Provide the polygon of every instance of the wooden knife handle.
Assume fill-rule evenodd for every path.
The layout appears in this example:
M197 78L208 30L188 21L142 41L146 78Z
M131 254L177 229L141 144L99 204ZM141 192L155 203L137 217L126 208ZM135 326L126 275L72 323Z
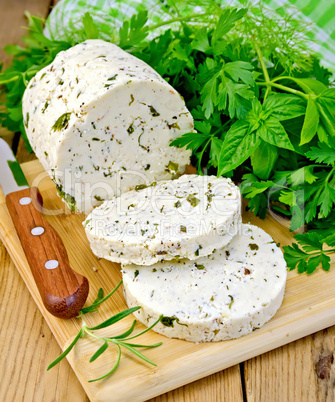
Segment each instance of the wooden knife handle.
M65 318L71 318L77 315L80 310L83 306L88 296L89 286L87 279L83 276L77 273L70 267L67 252L61 239L55 230L45 219L42 214L43 200L38 188L34 187L10 193L6 197L6 203L27 258L29 264L38 289L47 310L56 317Z

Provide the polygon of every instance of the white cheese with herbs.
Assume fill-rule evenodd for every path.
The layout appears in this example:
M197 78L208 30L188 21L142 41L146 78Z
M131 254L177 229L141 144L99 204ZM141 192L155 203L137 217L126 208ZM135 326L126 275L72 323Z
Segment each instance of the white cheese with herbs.
M148 327L163 315L162 321L152 329L169 337L195 342L218 341L241 337L262 326L275 315L283 300L287 274L286 264L282 252L269 235L254 225L242 225L240 234L236 236L225 249L216 250L213 254L194 261L184 260L158 263L150 267L132 265L122 266L123 283L126 301L129 307L142 306L134 315Z
M228 244L237 232L240 225L240 205L241 201L239 189L230 179L211 176L184 175L175 180L155 182L148 185L139 185L135 189L104 203L100 206L94 209L84 222L85 230L93 252L98 256L112 261L127 264L132 263L142 265L150 265L162 260L169 260L177 258L187 258L191 260L211 254L215 249L223 247Z
M193 120L181 96L161 76L145 63L114 45L100 40L88 40L58 54L52 64L42 69L29 83L23 98L23 113L26 130L29 140L37 156L56 184L59 192L72 208L88 213L103 200L131 189L144 181L170 179L184 172L185 166L189 163L191 151L168 146L172 140L187 132L193 132Z

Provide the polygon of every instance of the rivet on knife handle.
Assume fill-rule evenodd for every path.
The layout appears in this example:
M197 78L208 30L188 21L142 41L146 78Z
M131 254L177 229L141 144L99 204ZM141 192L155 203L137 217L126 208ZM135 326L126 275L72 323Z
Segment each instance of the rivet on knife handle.
M37 188L33 187L7 194L6 199L6 203L18 234L39 291L46 309L52 314L61 318L70 318L76 316L84 304L88 296L89 286L87 279L83 276L77 273L70 267L67 253L60 237L50 224L46 221L42 214L34 205L38 205L42 206L42 196Z

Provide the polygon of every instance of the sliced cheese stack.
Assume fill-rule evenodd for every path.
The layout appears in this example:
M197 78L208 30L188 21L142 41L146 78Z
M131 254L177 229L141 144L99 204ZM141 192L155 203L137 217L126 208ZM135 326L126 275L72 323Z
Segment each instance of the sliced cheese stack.
M168 146L172 140L187 132L193 132L193 120L180 95L148 65L114 45L100 40L89 40L58 54L52 64L41 70L30 82L23 98L23 114L28 138L38 158L57 186L59 193L72 208L87 213L104 200L131 189L145 180L149 182L177 177L183 172L190 159L191 151Z
M250 225L242 225L240 232L225 249L217 250L211 255L192 261L186 259L170 262L162 262L149 267L126 265L122 266L124 290L128 306L143 306L135 314L140 321L149 327L163 314L161 322L154 327L155 331L170 337L196 342L218 341L237 338L263 326L276 312L282 303L287 275L286 264L280 249L268 234L258 227Z
M97 256L116 262L127 264L151 265L159 261L180 258L186 258L193 260L210 254L216 249L226 246L236 234L240 225L240 207L241 201L239 188L229 179L210 176L185 175L176 180L162 181L148 185L139 185L135 190L124 193L120 196L105 202L91 213L84 222L86 233L93 251Z

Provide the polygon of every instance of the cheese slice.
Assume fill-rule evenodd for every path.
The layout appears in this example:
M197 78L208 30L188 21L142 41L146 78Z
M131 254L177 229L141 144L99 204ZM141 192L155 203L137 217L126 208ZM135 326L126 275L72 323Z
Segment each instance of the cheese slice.
M142 265L150 265L162 260L169 260L177 258L187 258L191 260L211 254L215 249L220 248L228 244L237 232L240 224L240 189L229 179L210 176L184 175L176 180L162 181L145 186L141 185L131 191L104 203L93 211L84 222L85 230L94 254L105 259L126 264L132 263Z
M235 237L227 247L216 251L211 255L194 261L184 260L158 263L150 267L127 265L122 266L123 283L126 301L129 307L142 306L134 315L145 325L150 326L162 315L162 321L152 329L166 336L196 342L220 341L243 336L262 326L275 315L283 300L287 273L286 265L282 252L269 235L259 228L250 224L241 226L241 233Z
M155 71L147 64L110 43L99 40L88 40L58 54L52 64L42 69L29 83L23 97L23 114L28 138L38 158L57 186L59 193L72 208L82 212L88 213L103 201L130 189L143 182L173 178L181 174L190 160L191 151L168 146L172 141L184 133L194 131L193 119L180 95Z

